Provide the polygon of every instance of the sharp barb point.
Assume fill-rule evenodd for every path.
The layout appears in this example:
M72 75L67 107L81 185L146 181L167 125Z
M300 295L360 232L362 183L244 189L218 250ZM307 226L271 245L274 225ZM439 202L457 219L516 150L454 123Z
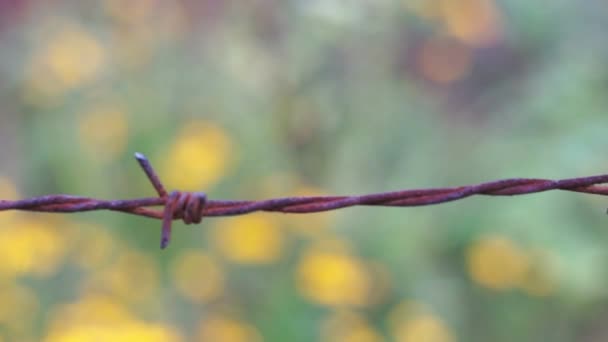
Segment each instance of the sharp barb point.
M167 193L156 173L152 167L149 161L142 153L136 152L135 156L140 166L143 170L160 197L166 197Z

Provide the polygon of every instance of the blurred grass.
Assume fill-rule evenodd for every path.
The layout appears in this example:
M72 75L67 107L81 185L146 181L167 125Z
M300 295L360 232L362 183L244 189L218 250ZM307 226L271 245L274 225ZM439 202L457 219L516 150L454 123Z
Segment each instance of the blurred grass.
M603 173L608 81L608 44L603 36L608 7L600 1L562 1L540 4L520 0L292 1L102 1L93 5L67 0L50 2L18 0L0 4L0 199L12 199L49 193L67 193L109 198L143 197L154 193L132 159L135 150L147 154L169 188L206 191L211 198L261 198L294 194L351 194L405 188L459 185L506 177L567 177ZM59 216L8 212L0 214L0 341L142 340L151 341L479 341L605 341L608 295L604 282L608 257L602 198L553 192L511 199L473 198L457 203L409 209L361 208L311 215L258 214L236 218L206 219L199 228L179 225L170 249L158 251L159 222L107 212Z

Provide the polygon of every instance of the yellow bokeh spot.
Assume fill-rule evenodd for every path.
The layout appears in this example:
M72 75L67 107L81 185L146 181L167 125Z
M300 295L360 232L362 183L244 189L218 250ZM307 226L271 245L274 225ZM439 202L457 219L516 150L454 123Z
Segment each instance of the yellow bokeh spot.
M493 0L461 0L457 1L451 0L440 0L439 7L446 30L455 37L471 45L478 46L482 46L492 43L498 39L502 32L500 14Z
M198 341L246 342L258 342L263 340L255 327L245 322L230 318L222 317L211 317L202 321L199 326L198 335Z
M499 236L489 236L481 239L471 246L467 253L467 257L468 269L474 281L483 286L497 290L509 289L519 284L523 278L528 269L529 263L527 255L509 239Z
M100 341L127 342L136 341L159 342L178 342L182 340L176 331L172 328L156 324L152 324L140 322L129 322L120 324L108 325L102 325L93 323L80 325L71 326L63 330L53 332L46 337L45 342L69 342L92 341Z
M270 263L278 260L281 256L284 246L285 240L284 233L276 221L268 215L249 215L247 216L225 220L216 226L212 233L212 240L215 246L224 257L229 260L234 262L246 264L261 264Z
M66 241L58 231L62 227L56 227L46 222L32 219L15 221L10 227L5 228L0 230L0 245L3 246L0 250L0 275L9 276L17 276L30 274L44 276L52 274L60 265L66 253Z
M482 46L490 44L499 39L502 33L502 22L500 13L494 1L492 0L405 0L406 7L420 16L439 23L447 34L458 39L463 42L473 46Z
M171 268L173 281L180 294L189 299L198 302L205 302L215 298L222 293L224 282L224 275L219 265L208 255L196 250L190 250L182 253L175 259Z
M90 109L79 118L79 140L87 153L94 159L110 160L115 158L123 152L127 144L128 132L128 127L127 116L124 110L118 106L112 106L106 105Z
M403 301L392 310L389 315L389 324L390 330L395 340L401 342L449 342L454 341L453 334L443 321L437 316L431 313L428 307L422 303L415 301Z
M323 324L321 330L321 337L323 341L332 342L378 342L383 340L382 336L372 327L362 315L349 311L338 311L330 316Z
M332 306L359 306L368 304L372 285L368 270L362 261L351 255L344 253L314 248L304 254L297 268L297 286L304 296L317 303Z
M74 326L92 324L96 324L104 326L118 325L135 321L136 319L126 306L117 299L104 295L86 295L76 302L62 305L55 309L51 316L52 318L49 327L49 331L64 331Z
M146 254L134 251L129 251L122 254L110 265L96 273L88 284L89 290L93 291L95 290L106 291L128 302L143 302L149 300L159 288L159 274L157 262Z
M448 328L440 319L430 314L425 314L423 313L409 318L397 325L392 327L394 337L396 341L401 342L449 342L454 341L451 331Z
M49 323L47 336L43 341L54 342L87 341L147 341L178 342L182 340L178 333L171 327L145 322L134 316L120 300L112 297L100 295L86 295L77 302L61 305L50 315L52 319Z
M163 165L163 175L166 179L166 183L172 187L187 190L196 190L205 189L220 179L224 174L232 157L233 150L231 141L221 128L208 122L195 121L186 124L179 132L176 139L170 147L168 157Z
M48 65L50 72L61 82L67 87L73 87L78 85L93 78L101 69L104 57L104 52L102 47L96 39L87 32L81 29L75 28L73 29L67 29L59 33L53 38L50 41L45 52L45 60Z
M37 103L60 95L66 91L82 85L95 79L103 68L105 61L105 53L104 48L97 39L81 27L71 24L67 24L45 41L49 42L35 53L32 61L28 67L25 97L32 102Z
M467 76L471 68L472 58L469 48L457 41L449 39L436 37L426 41L419 52L418 59L419 69L427 79L440 84L447 84L462 79Z

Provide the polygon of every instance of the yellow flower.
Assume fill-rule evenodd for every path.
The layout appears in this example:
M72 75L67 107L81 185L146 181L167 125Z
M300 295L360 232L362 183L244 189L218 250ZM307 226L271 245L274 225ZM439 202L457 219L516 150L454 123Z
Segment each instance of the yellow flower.
M50 40L45 52L45 60L48 66L49 70L57 80L67 87L73 87L90 80L97 75L103 65L104 59L104 53L103 48L95 38L81 28L74 27L65 29Z
M502 27L500 14L495 4L494 0L468 0L462 1L444 0L440 0L439 7L444 24L448 33L471 45L478 46L482 46L495 41L502 33Z
M198 341L211 341L234 342L258 342L262 340L261 336L253 326L245 322L230 318L216 316L205 319L200 323L198 333Z
M87 295L81 298L76 302L62 305L56 308L49 317L52 318L49 324L49 331L54 332L65 331L71 327L92 324L96 324L102 326L107 326L118 325L135 321L136 319L123 303L114 298L104 295Z
M173 281L178 291L185 297L198 302L204 302L215 298L222 292L224 284L224 276L222 271L218 264L208 255L196 250L189 250L181 253L173 263L171 268Z
M396 341L403 342L450 342L454 340L452 334L445 324L435 316L428 314L420 314L405 321L394 329L393 333Z
M345 253L325 250L318 248L313 248L304 254L297 268L297 286L304 296L318 303L331 306L359 306L368 304L372 285L368 270L362 261L351 255Z
M179 132L176 139L170 147L163 168L163 176L171 187L186 190L201 190L218 181L224 174L232 157L233 150L231 141L222 129L211 123L199 121L194 121L185 125Z
M401 342L450 342L455 340L450 330L440 318L432 314L428 308L423 304L415 301L404 301L395 307L389 314L389 327L396 341Z
M483 46L496 40L502 33L501 15L494 0L466 0L462 1L446 0L407 0L404 5L420 16L439 23L445 29L446 33L457 38L462 41L475 46Z
M66 253L66 242L62 235L56 230L62 227L56 227L50 224L46 221L40 221L32 219L16 221L12 227L1 229L0 240L0 245L3 246L0 250L0 275L17 276L31 274L45 276L53 273L60 265Z
M51 333L44 341L49 342L69 342L92 341L99 341L128 342L135 341L158 342L179 342L181 339L175 329L157 324L152 324L140 322L130 322L126 323L106 326L93 323L81 325L70 326L64 330Z
M35 53L32 61L27 70L28 78L25 91L25 97L31 101L36 102L55 97L69 90L91 81L99 75L105 63L105 54L104 49L97 39L80 27L72 24L65 24L63 28L55 32L53 36L48 39L48 43Z
M82 146L93 160L101 159L106 160L114 159L123 152L127 144L128 134L128 127L127 116L124 110L118 106L111 106L107 105L93 108L83 114L79 121L79 139L82 143Z
M496 236L482 238L478 241L468 250L467 257L468 268L472 278L479 284L486 287L497 290L509 289L519 284L528 269L529 263L527 255L510 240L504 237Z
M93 295L87 295L76 302L59 306L51 315L52 319L49 325L48 333L44 341L55 342L86 341L90 340L101 341L142 341L177 342L181 341L179 334L173 328L157 324L145 322L138 319L118 300L107 296Z
M229 260L234 262L246 264L262 264L274 262L280 258L284 247L284 234L277 222L267 215L254 214L246 216L224 220L219 224L215 228L212 232L212 241L221 254Z
M332 314L322 325L321 336L323 341L332 342L374 342L383 340L381 336L367 321L364 317L357 313L349 311L339 311Z

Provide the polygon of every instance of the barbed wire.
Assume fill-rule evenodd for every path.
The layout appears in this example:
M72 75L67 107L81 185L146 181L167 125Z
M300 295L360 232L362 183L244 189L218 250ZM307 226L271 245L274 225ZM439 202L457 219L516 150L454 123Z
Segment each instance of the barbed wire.
M136 153L135 157L158 194L158 197L153 197L119 200L106 200L62 194L48 195L13 201L0 200L0 211L11 210L58 213L69 213L102 210L118 211L162 220L161 241L160 245L163 249L168 246L171 236L171 222L180 218L185 224L200 223L203 217L229 216L242 215L258 211L290 213L310 213L327 211L354 206L373 206L406 207L431 205L463 199L474 195L505 196L521 195L552 190L560 190L601 195L608 195L608 186L601 186L597 184L608 183L608 175L604 175L556 180L519 178L505 179L465 186L442 188L416 189L348 196L328 196L288 197L260 200L208 200L205 193L175 191L168 193L147 158L142 153ZM155 206L165 206L162 210L148 208Z

